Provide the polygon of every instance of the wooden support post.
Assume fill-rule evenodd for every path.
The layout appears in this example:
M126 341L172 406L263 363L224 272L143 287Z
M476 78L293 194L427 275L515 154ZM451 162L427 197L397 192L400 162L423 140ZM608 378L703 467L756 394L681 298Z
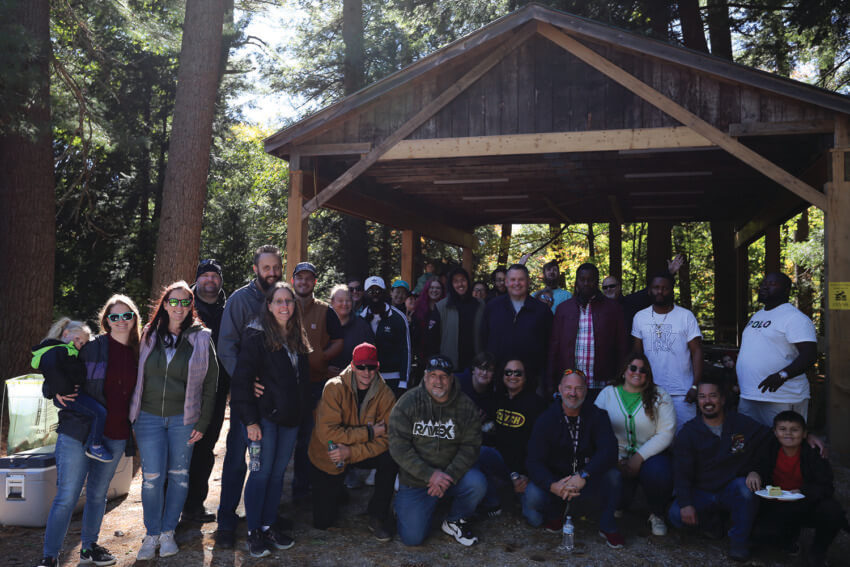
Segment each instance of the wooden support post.
M415 283L414 277L415 265L415 241L419 239L419 235L411 230L402 230L402 237L401 264L401 279L406 280L413 290Z
M749 283L749 274L748 245L745 244L735 248L736 272L735 276L736 280L736 308L737 336L734 342L739 345L741 336L750 316L750 303L752 295Z
M748 302L743 305L743 315L738 311L739 301L736 295L736 289L741 283L737 276L734 240L735 233L732 223L715 221L710 224L714 262L714 336L716 343L737 344L739 317L749 317Z
M846 467L850 462L850 437L846 434L850 426L850 332L850 312L847 308L847 290L841 287L850 282L850 225L847 221L850 216L850 138L850 119L844 115L836 119L835 140L831 163L831 182L827 183L828 206L826 215L827 293L826 325L827 331L827 378L829 387L828 406L829 439L837 459Z
M647 248L647 279L653 273L665 269L667 266L666 261L671 258L672 248L672 242L671 237L672 223L667 221L650 221L648 225Z
M622 234L620 222L611 222L609 225L609 266L608 275L616 278L622 280Z
M466 246L462 248L462 265L465 270L470 274L470 278L473 278L473 250L470 246ZM451 284L451 282L448 283Z
M501 225L501 236L497 261L497 267L501 266L506 267L509 255L509 250L511 241L512 227L511 223Z
M284 280L288 281L297 263L307 260L308 230L308 218L303 218L300 213L304 202L304 171L300 170L300 160L298 156L290 156L290 193L288 203L286 258L286 265Z
M777 272L781 271L780 251L780 225L772 225L765 230L765 274L773 272Z

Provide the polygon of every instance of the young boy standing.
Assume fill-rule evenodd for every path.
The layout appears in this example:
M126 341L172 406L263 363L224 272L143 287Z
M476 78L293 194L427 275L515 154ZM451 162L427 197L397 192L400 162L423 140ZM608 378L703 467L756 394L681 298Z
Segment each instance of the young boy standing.
M807 432L805 420L799 413L790 410L781 412L774 417L773 437L767 444L756 470L747 475L747 484L753 492L768 485L777 486L784 491L803 494L804 498L790 501L774 500L762 500L755 531L770 535L772 541L779 541L784 549L791 552L799 550L797 541L801 527L814 527L815 535L809 555L811 565L825 565L826 551L841 528L848 529L848 522L844 510L834 497L833 474L829 462L821 456L817 450L804 442Z

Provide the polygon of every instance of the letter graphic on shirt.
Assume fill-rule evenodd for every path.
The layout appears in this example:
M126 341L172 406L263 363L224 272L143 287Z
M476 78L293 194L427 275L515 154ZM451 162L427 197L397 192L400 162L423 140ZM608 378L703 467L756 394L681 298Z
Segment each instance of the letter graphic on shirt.
M433 421L420 421L414 422L412 434L415 436L431 437L445 439L455 439L455 426L452 419L445 422Z
M502 426L513 428L520 428L524 426L526 420L524 415L520 413L504 409L497 409L495 422Z
M673 326L670 324L653 324L646 325L646 331L645 336L651 337L650 348L651 352L672 352L674 339L673 332Z

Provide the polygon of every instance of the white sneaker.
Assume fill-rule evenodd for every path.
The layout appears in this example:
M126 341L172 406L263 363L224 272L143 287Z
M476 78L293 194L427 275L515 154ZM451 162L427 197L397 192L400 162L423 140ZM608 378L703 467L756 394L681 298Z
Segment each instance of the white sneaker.
M366 479L365 480L365 484L368 486L375 486L376 469L371 469Z
M648 521L651 525L651 530L653 535L658 536L665 536L667 533L667 528L666 524L662 518L655 515L651 514Z
M178 553L179 549L175 541L173 531L162 532L159 541L159 546L160 544L159 553L160 557L167 557L172 556Z
M614 515L615 518L619 519L623 517L624 515L624 513L622 509L617 509L619 510L615 510Z
M153 536L151 535L146 535L143 540L142 545L137 555L137 560L142 561L147 561L153 559L156 554L156 550L159 545L160 535Z

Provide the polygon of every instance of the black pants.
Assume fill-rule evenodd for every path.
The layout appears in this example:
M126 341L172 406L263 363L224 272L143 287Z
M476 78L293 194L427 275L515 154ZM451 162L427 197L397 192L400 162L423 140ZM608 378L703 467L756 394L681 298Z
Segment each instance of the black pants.
M311 488L311 465L308 455L308 448L314 426L314 412L322 395L324 383L311 382L309 386L310 394L310 411L306 412L299 426L294 453L292 489L293 500L303 499L307 496Z
M759 540L772 542L793 542L797 540L801 527L808 527L816 529L811 551L824 554L840 530L847 525L847 518L841 505L833 498L817 500L807 498L802 500L788 502L768 501L761 501L755 529Z
M338 501L344 488L345 473L331 475L319 469L311 463L311 478L313 486L313 526L318 529L326 529L333 525L338 515ZM398 470L398 466L390 456L389 451L385 451L376 457L350 465L362 469L377 469L376 473L374 491L368 505L368 514L373 517L385 522L389 519L391 502L394 490L394 483Z
M215 461L214 448L219 438L224 419L229 389L229 379L225 378L219 381L218 389L216 393L215 404L210 422L202 438L194 445L189 471L189 484L187 497L183 507L185 511L197 511L203 507L208 494L209 480Z

